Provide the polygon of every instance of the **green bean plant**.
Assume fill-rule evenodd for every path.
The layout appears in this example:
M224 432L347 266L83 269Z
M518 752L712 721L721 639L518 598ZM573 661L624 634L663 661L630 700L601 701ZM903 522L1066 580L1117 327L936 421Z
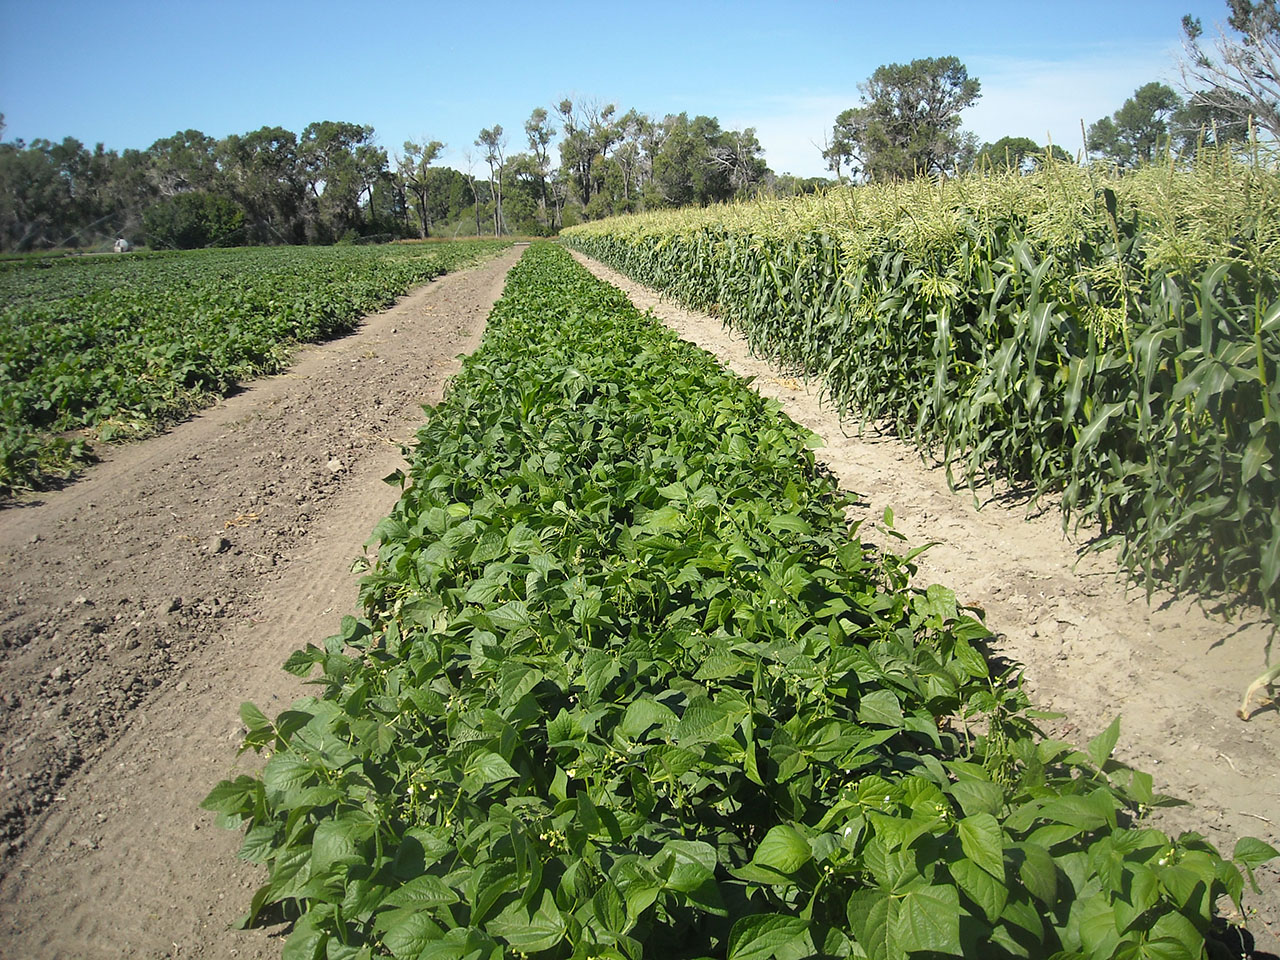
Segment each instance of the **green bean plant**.
M1239 904L1251 870L1277 853L1259 840L1241 839L1229 861L1193 832L1172 838L1148 825L1148 812L1170 801L1153 793L1152 778L1113 760L1119 721L1081 748L1042 737L1015 676L994 675L981 651L988 632L946 587L912 585L913 560L865 547L844 514L849 500L813 459L814 438L701 351L679 340L552 245L534 245L512 272L483 339L419 433L397 507L374 531L376 554L361 584L362 617L346 617L338 634L294 653L287 666L317 690L273 719L245 704L246 748L269 755L262 773L221 781L203 804L245 835L240 855L267 871L244 921L288 921L285 960L361 958L814 957L1228 957L1218 902Z

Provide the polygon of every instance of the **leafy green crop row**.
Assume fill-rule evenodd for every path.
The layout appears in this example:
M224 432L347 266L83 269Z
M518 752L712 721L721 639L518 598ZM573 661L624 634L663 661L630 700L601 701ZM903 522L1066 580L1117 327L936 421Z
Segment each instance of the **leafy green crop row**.
M270 753L262 774L222 781L203 803L228 825L247 827L241 855L269 870L245 920L293 919L285 958L727 957L737 960L816 956L1203 957L1218 897L1240 898L1245 870L1276 855L1265 843L1242 839L1231 864L1194 833L1173 839L1143 824L1145 811L1162 803L1149 778L1111 760L1118 724L1080 750L1040 737L1016 682L991 676L977 645L988 635L944 587L909 588L910 560L865 549L845 519L846 499L808 451L813 438L695 347L682 343L552 246L535 244L513 271L484 338L422 430L400 503L376 529L377 561L361 584L365 618L345 618L341 633L293 655L287 667L320 687L273 720L245 704L245 747Z
M864 418L884 419L975 481L991 473L1061 495L1065 521L1096 520L1134 574L1259 602L1280 619L1280 174L1216 155L1188 171L1154 168L1117 180L1059 163L1030 176L974 177L939 185L924 183L846 189L821 197L603 221L566 230L565 242L696 307L716 311L748 336L753 347L821 378L839 408Z
M424 246L238 249L151 256L64 259L12 265L0 275L0 495L33 486L80 463L87 453L84 441L67 435L88 428L101 438L146 434L248 378L281 369L296 343L323 340L351 329L357 317L385 306L411 287L471 261L501 244L486 241Z

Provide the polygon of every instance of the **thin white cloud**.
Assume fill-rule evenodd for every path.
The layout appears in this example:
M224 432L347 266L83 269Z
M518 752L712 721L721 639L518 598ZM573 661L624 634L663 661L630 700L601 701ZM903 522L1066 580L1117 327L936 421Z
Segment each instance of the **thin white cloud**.
M1150 45L1140 49L1099 49L1077 59L1056 61L972 56L965 60L971 74L982 81L982 97L963 114L963 128L974 132L981 141L995 141L1004 136L1026 136L1043 145L1048 139L1074 155L1081 147L1081 119L1087 125L1114 112L1140 86L1155 79L1177 87L1176 51L1165 45ZM820 155L821 145L839 112L860 102L856 86L844 91L771 97L750 105L744 105L724 125L736 128L754 125L771 169L803 176L829 176Z
M964 114L964 126L988 143L1004 136L1026 136L1043 145L1049 138L1074 156L1083 146L1081 128L1115 112L1137 88L1156 79L1177 87L1177 71L1172 49L1154 45L1142 50L1108 51L1069 61L1054 61L977 58L969 70L982 81L982 98Z
M825 136L829 133L837 114L859 102L856 89L849 94L808 95L771 97L764 101L741 109L740 115L724 118L721 125L734 129L754 127L770 168L776 172L807 176L829 176L821 156Z

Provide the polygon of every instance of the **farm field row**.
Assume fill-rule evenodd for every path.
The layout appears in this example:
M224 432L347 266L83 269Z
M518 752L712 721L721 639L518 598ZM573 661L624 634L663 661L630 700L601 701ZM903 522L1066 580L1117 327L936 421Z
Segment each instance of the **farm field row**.
M1138 578L1259 604L1280 618L1280 228L1280 175L1271 167L1216 154L1188 169L1152 167L1117 179L1066 164L1051 164L1031 176L988 176L832 191L827 195L599 221L566 230L569 245L694 308L718 314L763 354L820 379L834 405L855 419L881 421L948 463L960 484L996 476L1038 494L1060 493L1065 522L1096 522L1104 532L1097 546L1119 546L1123 562Z
M254 376L279 371L298 343L321 341L349 331L358 317L387 305L411 287L505 247L503 240L469 242L375 247L259 248L17 262L0 268L0 495L10 495L66 475L89 457L87 438L109 439L147 435Z
M247 825L242 855L269 868L269 881L253 897L249 920L271 908L297 920L286 951L305 957L567 955L904 956L1202 956L1219 894L1239 900L1247 871L1276 852L1246 838L1228 863L1196 835L1171 838L1144 825L1141 812L1160 803L1149 777L1114 762L1115 726L1080 749L1041 737L1019 690L994 678L979 650L987 634L944 587L910 587L911 560L865 548L845 521L846 498L813 462L810 436L699 350L679 341L549 246L534 246L513 273L484 340L422 430L400 504L377 529L378 559L362 583L363 617L288 663L299 676L319 670L322 693L271 719L246 704L247 747L271 753L262 775L222 782L205 801L230 825Z

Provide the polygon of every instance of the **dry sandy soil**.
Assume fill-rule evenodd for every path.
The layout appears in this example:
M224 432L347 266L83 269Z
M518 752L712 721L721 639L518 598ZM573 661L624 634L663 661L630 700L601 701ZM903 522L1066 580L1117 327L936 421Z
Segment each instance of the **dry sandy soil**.
M278 930L230 930L260 878L259 868L236 861L237 835L217 828L197 803L217 780L254 764L252 755L235 761L239 703L248 699L274 714L304 689L279 667L292 649L336 631L341 616L355 609L356 583L348 568L374 525L398 497L381 479L401 464L400 447L420 421L419 404L438 400L458 354L474 347L516 252L421 288L344 339L303 351L289 374L259 382L163 437L115 449L83 481L0 514L0 957L279 957ZM790 415L828 440L823 456L875 518L889 505L911 542L941 541L920 559L922 581L944 581L985 612L1002 654L1025 663L1028 688L1038 703L1069 714L1052 732L1082 741L1124 715L1119 757L1154 773L1159 788L1196 804L1161 814L1166 830L1199 829L1227 849L1244 833L1280 844L1280 765L1276 761L1280 714L1270 706L1245 725L1233 717L1241 690L1260 669L1266 629L1258 622L1223 623L1184 600L1126 590L1107 556L1077 561L1077 541L1064 538L1054 510L1026 519L1027 504L984 494L981 511L907 447L879 435L849 437L807 386L751 357L714 319L685 311L610 273L636 300L784 403ZM1268 868L1250 922L1261 949L1280 953L1280 872Z
M1244 723L1234 715L1246 687L1262 670L1269 626L1257 610L1230 623L1204 612L1193 600L1156 592L1148 604L1144 590L1125 587L1112 554L1079 555L1090 530L1067 538L1055 503L1035 505L990 489L979 490L980 510L968 490L950 491L943 468L923 462L913 447L871 429L860 436L818 397L820 384L806 384L751 354L744 340L726 330L719 319L690 311L594 261L578 256L595 274L626 291L640 309L650 309L683 338L708 350L739 375L753 377L756 390L780 401L789 416L826 440L817 454L858 497L865 539L877 539L870 526L889 507L909 546L936 541L918 560L920 585L938 582L954 588L961 602L984 610L997 654L1025 665L1025 685L1038 707L1065 713L1065 719L1043 725L1050 734L1082 745L1121 715L1122 732L1116 759L1153 774L1157 791L1188 801L1190 805L1158 811L1152 824L1174 834L1192 829L1207 836L1227 856L1240 836L1254 836L1280 847L1280 713L1272 703ZM1262 895L1247 894L1245 903L1257 949L1280 955L1280 864L1274 861L1257 873Z

